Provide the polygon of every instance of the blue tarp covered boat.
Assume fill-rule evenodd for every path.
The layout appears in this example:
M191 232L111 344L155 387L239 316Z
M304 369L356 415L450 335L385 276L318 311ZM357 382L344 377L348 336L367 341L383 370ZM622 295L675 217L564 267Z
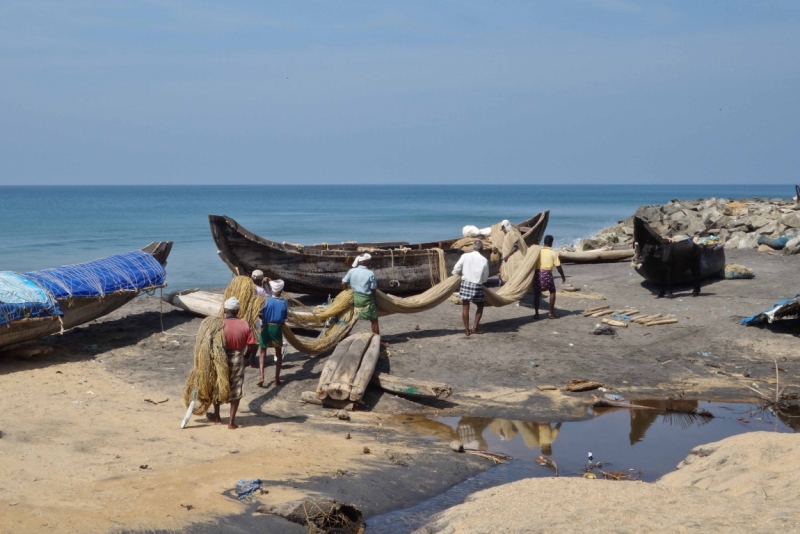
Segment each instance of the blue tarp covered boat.
M131 300L141 292L154 289L166 285L166 273L164 267L173 242L154 242L140 251L124 253L85 263L25 273L0 272L0 348L31 340L88 322L113 311Z

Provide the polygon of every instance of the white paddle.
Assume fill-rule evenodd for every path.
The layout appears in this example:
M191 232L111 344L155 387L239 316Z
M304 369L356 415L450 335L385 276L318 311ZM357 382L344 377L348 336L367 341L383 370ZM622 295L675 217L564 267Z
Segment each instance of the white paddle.
M190 418L192 414L194 408L197 395L197 390L195 389L192 394L190 402L186 413L181 423L180 429L184 429Z

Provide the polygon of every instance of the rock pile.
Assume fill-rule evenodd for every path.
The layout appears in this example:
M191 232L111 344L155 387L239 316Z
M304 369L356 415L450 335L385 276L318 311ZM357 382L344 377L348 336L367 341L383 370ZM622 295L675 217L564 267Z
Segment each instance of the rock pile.
M726 235L725 249L759 247L758 237L773 238L790 237L783 253L792 254L800 253L800 209L795 201L784 199L743 199L739 201L712 198L687 201L673 200L663 205L641 206L635 214L650 224L656 232L671 240L681 240L709 231ZM603 229L593 238L580 240L574 249L581 251L632 246L633 215L611 227Z

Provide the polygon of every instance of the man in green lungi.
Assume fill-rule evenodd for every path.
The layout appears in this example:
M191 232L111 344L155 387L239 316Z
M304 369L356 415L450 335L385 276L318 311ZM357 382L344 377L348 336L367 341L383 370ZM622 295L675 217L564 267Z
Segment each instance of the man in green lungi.
M262 327L259 337L259 345L260 349L259 360L260 379L257 385L262 387L265 380L264 370L267 348L273 348L275 352L276 364L274 386L281 386L280 375L282 360L283 339L282 328L287 319L288 311L288 304L282 297L282 291L285 283L281 280L273 280L269 282L272 294L266 301L261 313Z
M343 289L351 288L354 292L354 306L359 312L359 320L370 320L372 327L372 332L377 335L380 335L377 310L374 298L374 292L377 288L377 282L373 271L368 268L371 258L370 254L366 253L357 257L353 263L351 268L342 280L342 285ZM382 347L388 347L388 342L381 341Z

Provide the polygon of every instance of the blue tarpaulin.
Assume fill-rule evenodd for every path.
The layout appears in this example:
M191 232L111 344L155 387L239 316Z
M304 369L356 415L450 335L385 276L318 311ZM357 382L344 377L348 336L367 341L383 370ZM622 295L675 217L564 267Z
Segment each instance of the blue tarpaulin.
M25 318L34 317L43 317L61 315L58 305L52 297L33 281L19 274L11 272L0 272L0 326Z
M139 251L116 255L85 263L25 273L0 272L0 326L25 318L55 316L63 315L56 300L61 299L98 297L121 291L140 291L164 285L166 274L164 268L151 254Z
M57 299L66 299L76 297L94 297L125 290L135 291L164 285L166 274L162 265L149 253L138 251L116 255L81 264L60 267L22 274L33 280Z
M800 293L795 298L783 300L776 303L771 309L743 319L740 322L741 325L750 326L765 323L772 323L776 313L780 314L783 308L800 300Z

